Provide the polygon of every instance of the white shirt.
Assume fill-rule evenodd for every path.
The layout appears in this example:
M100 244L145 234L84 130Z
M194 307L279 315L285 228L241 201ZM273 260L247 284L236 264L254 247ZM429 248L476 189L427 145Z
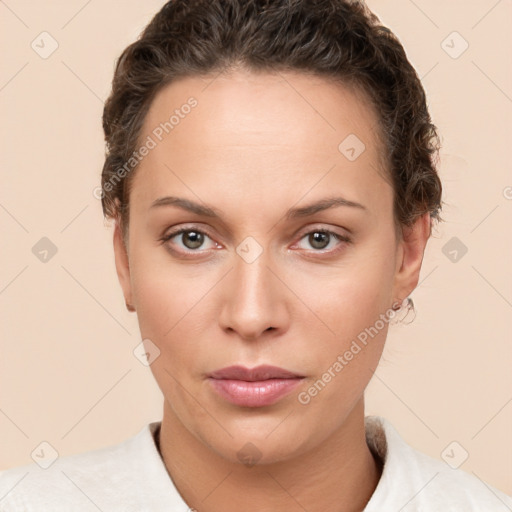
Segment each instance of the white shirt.
M191 510L181 497L167 471L155 443L154 435L161 423L154 422L147 425L136 435L116 445L79 454L58 458L45 470L35 463L0 472L0 512L124 512L187 512ZM381 478L364 512L512 512L512 498L460 469L452 469L448 464L417 451L407 444L388 421L379 416L366 416L366 439L372 451L376 451L384 462Z

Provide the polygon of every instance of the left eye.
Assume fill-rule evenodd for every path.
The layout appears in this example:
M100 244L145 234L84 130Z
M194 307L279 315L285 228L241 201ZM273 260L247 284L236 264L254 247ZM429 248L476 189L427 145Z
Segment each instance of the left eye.
M305 234L301 239L302 240L306 239L310 246L318 250L323 250L327 249L327 253L333 246L329 247L330 243L333 242L335 247L336 242L344 242L348 243L351 241L346 237L338 234L331 231L325 230L315 230Z

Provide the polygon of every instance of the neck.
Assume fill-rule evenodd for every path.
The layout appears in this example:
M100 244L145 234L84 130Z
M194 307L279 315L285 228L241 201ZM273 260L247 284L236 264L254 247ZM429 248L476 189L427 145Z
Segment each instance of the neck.
M227 512L243 510L250 512L269 512L277 510L301 510L329 512L349 512L362 511L376 488L381 474L381 463L375 460L366 442L364 422L364 404L362 398L348 416L343 424L317 447L292 459L250 467L227 460L189 432L165 402L163 419L160 431L160 449L165 466L181 496L188 505L199 512Z

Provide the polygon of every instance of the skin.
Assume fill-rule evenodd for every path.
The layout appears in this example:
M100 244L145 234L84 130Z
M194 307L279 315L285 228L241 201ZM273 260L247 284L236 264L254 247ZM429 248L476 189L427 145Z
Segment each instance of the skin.
M362 94L324 79L294 72L254 74L240 69L215 77L191 77L174 82L160 91L151 104L140 137L141 142L192 95L199 103L140 163L132 182L128 239L124 245L119 222L115 225L114 244L116 268L126 301L136 308L142 339L149 339L161 351L150 367L165 399L160 441L161 454L170 476L187 504L200 512L229 511L362 511L377 486L381 472L364 439L364 392L382 355L388 324L305 406L297 395L311 387L346 350L361 331L370 326L398 300L404 300L417 285L425 247L430 234L430 216L424 215L397 237L393 217L393 191L382 169L382 148L376 129L377 117ZM298 388L272 406L253 408L235 406L216 394L207 378L208 372L235 364L251 367L272 364L306 376ZM303 218L285 219L286 210L339 195L366 207L334 207ZM219 209L221 218L206 217L171 206L149 209L153 201L164 196L178 196ZM355 161L350 161L337 149L340 142L353 132L367 147ZM235 250L247 236L253 237L264 252L248 264ZM196 239L185 233L163 243L159 240L175 226L206 231L202 246L193 245ZM236 454L250 441L259 449L260 459L252 467L242 464ZM307 235L321 227L351 238L350 244L329 237L317 244Z

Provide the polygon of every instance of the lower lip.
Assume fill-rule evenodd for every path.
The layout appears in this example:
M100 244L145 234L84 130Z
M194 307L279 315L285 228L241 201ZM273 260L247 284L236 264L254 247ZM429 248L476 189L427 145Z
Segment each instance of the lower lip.
M273 379L252 382L237 380L209 378L215 391L228 401L238 406L253 407L258 407L270 405L275 403L296 388L304 378Z

